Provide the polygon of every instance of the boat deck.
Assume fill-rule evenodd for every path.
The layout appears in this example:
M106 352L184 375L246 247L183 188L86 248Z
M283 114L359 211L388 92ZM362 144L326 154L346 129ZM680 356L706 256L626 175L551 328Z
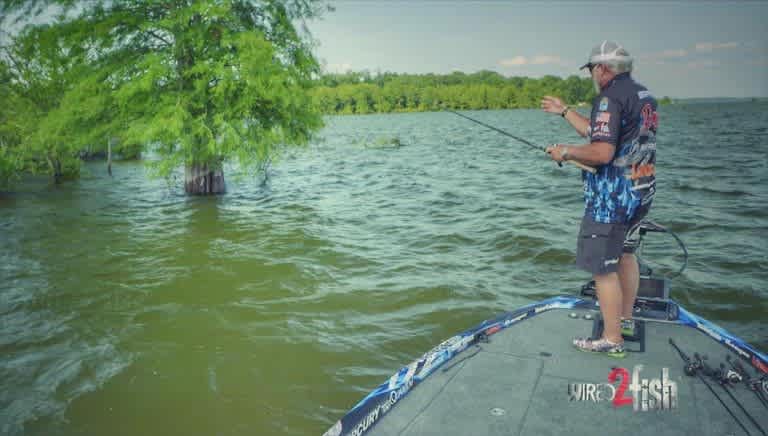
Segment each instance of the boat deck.
M639 321L633 342L626 342L629 351L624 359L582 352L570 345L574 336L590 336L598 325L599 312L593 307L548 310L492 334L487 342L472 345L448 361L415 386L370 426L365 433L378 436L411 435L555 435L652 434L656 436L689 434L710 435L744 435L744 431L717 400L700 379L684 375L682 359L669 343L670 336L690 358L696 352L708 356L708 364L714 368L726 361L726 355L737 358L735 353L697 329L684 325L654 320ZM585 401L572 399L568 389L571 384L606 384L613 367L626 368L631 386L633 371L640 364L639 380L662 379L662 369L667 367L669 380L676 383L675 407L671 408L669 389L664 389L663 410L653 407L653 397L649 396L652 410L634 410L634 404L615 408L610 400L593 401L588 394ZM762 427L768 430L768 411L742 382L730 390ZM763 434L749 420L722 388L707 377L708 382L753 436ZM611 388L603 386L597 388L602 397L611 396ZM754 377L756 373L747 362L742 362ZM627 389L623 397L633 398L633 392ZM619 387L620 378L610 385ZM642 401L637 401L638 409L642 409ZM586 314L596 319L585 319Z

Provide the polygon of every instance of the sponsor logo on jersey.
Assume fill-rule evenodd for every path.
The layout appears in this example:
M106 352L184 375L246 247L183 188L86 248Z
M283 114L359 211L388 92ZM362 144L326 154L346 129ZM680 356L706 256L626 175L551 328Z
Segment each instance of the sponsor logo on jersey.
M607 97L603 97L600 102L599 105L599 111L606 111L608 108L608 99Z

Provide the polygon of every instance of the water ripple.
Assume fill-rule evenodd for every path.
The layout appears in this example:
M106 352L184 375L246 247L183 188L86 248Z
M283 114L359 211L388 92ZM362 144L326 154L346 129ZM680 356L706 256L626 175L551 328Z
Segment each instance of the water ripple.
M227 167L229 194L216 199L184 197L177 182L149 179L140 163L115 163L111 179L99 162L86 165L89 174L79 181L52 188L37 178L26 181L19 193L0 196L0 351L0 431L4 433L106 434L119 427L134 434L201 433L316 434L394 370L447 337L501 311L564 292L575 292L587 277L573 267L576 235L582 209L580 176L572 167L558 168L540 154L447 113L330 117L321 142L305 149L285 152L267 179ZM663 127L659 136L659 192L651 216L684 238L692 257L687 271L673 285L673 296L690 308L766 350L768 247L763 236L768 229L768 160L754 149L762 146L768 111L742 104L662 107ZM470 115L541 144L577 140L567 126L536 111L480 111ZM680 260L671 239L648 245L644 255L657 261L661 271L675 269ZM399 138L403 147L369 147L381 138ZM188 417L182 422L165 418L169 414Z

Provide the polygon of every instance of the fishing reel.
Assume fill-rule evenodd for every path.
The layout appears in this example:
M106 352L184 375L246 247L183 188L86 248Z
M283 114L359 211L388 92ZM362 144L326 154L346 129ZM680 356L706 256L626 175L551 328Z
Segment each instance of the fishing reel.
M714 368L710 367L706 364L707 356L704 354L702 363L704 374L710 377L719 384L725 387L727 384L736 384L742 380L742 376L738 372L731 370L727 370L724 363L720 364L719 368Z
M701 369L704 375L711 377L722 383L723 379L721 371L718 369L716 370L709 366L706 362L708 359L708 355L700 355L696 351L694 354L694 359L697 365L697 369Z
M759 381L760 388L761 388L764 395L768 395L768 378L764 377L762 378L764 379L760 380Z
M704 369L703 362L701 356L697 353L694 354L694 359L689 359L684 367L684 373L689 376L693 376L700 371Z
M694 376L700 368L696 362L691 361L691 362L686 363L684 367L684 373L688 376Z
M685 364L684 369L684 373L688 376L695 376L697 372L700 368L700 364L699 359L694 360L689 358L677 345L671 337L670 337L668 341L671 346L676 350L684 362Z
M741 374L733 370L727 369L726 368L724 363L721 363L719 372L722 378L729 383L733 384L737 384L743 380Z
M709 358L705 355L701 356L697 353L693 353L695 358L703 370L704 374L710 377L722 385L730 383L732 384L736 384L742 380L742 376L738 372L731 370L727 370L722 362L718 368L709 367L706 362Z
M764 395L768 395L768 380L752 379L747 379L745 382L746 386L751 390L757 392L761 392L761 390Z
M763 376L759 378L752 378L742 364L737 360L732 360L730 355L726 355L726 359L734 370L740 376L739 381L743 380L750 390L757 392L762 391L763 395L768 395L768 376Z

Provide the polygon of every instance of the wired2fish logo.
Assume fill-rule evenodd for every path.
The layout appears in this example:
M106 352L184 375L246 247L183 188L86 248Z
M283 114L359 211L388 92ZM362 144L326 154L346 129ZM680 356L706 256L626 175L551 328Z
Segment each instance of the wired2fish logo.
M608 383L569 383L568 388L569 401L586 402L592 402L597 403L611 400L614 408L632 405L634 411L665 410L677 408L677 383L669 379L669 368L662 368L660 378L646 379L640 379L640 373L643 369L643 365L636 365L633 369L630 383L629 371L624 368L614 367L608 375ZM613 385L618 382L618 386Z

